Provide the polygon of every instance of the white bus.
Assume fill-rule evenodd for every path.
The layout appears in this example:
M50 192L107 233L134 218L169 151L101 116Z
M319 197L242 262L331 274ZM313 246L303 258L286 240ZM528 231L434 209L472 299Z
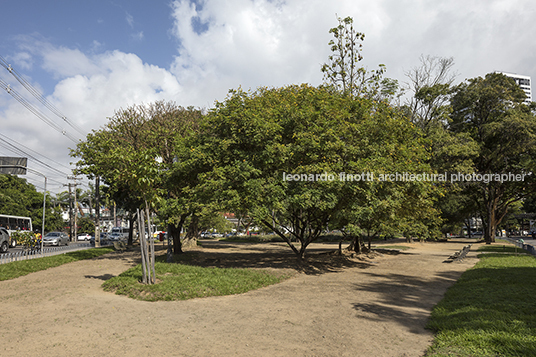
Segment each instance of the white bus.
M111 231L111 236L116 237L117 237L122 240L123 239L128 239L129 233L129 228L125 227L113 227Z
M5 227L11 236L12 232L19 231L28 231L32 232L33 231L31 218L29 217L18 216L6 215L0 214L0 227ZM17 243L15 240L11 240L11 247L15 247Z

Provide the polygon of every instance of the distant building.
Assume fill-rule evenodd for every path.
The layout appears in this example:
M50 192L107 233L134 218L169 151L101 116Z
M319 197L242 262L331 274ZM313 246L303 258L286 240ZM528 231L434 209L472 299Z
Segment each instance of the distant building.
M497 72L514 79L515 81L525 93L527 98L526 97L525 102L526 104L530 104L531 101L532 103L531 86L531 80L530 76L527 76L515 74L504 72Z

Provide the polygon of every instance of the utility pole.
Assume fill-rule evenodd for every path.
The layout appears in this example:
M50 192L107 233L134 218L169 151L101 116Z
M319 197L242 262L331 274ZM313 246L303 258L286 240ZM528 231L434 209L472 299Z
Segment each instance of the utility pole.
M69 184L65 184L62 186L68 186L69 198L69 236L72 242L73 232L73 210L72 191L72 185L70 182Z
M96 175L95 182L95 203L96 205L95 210L95 247L100 247L100 193L100 177Z
M80 180L82 179L75 176L69 176L67 177L69 180L73 180L76 182L68 184L69 188L70 206L70 232L71 242L75 242L77 239L77 211L78 207L77 196L76 192L78 184L75 180ZM72 195L71 187L74 187L74 208L73 210Z

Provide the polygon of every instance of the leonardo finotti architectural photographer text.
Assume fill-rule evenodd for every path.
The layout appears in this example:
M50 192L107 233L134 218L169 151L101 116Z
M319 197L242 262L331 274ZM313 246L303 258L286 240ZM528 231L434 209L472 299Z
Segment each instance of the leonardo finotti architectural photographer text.
M329 173L325 172L320 174L288 174L283 171L283 181L307 182L326 181L358 182L362 181L399 182L411 182L415 181L436 182L482 182L486 183L493 182L518 182L525 181L526 174L500 173L478 174L474 173L470 174L458 173L454 173L450 174L446 172L442 174L418 173L419 174L405 172L401 173L379 174L375 174L372 172L364 172L356 174L342 172L338 174Z

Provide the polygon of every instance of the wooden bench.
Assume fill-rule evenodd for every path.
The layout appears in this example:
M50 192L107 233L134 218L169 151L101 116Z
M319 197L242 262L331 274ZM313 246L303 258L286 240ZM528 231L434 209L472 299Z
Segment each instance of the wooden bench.
M462 261L470 250L471 246L471 244L464 246L462 250L454 252L454 253L450 255L447 259L448 262L458 261Z

